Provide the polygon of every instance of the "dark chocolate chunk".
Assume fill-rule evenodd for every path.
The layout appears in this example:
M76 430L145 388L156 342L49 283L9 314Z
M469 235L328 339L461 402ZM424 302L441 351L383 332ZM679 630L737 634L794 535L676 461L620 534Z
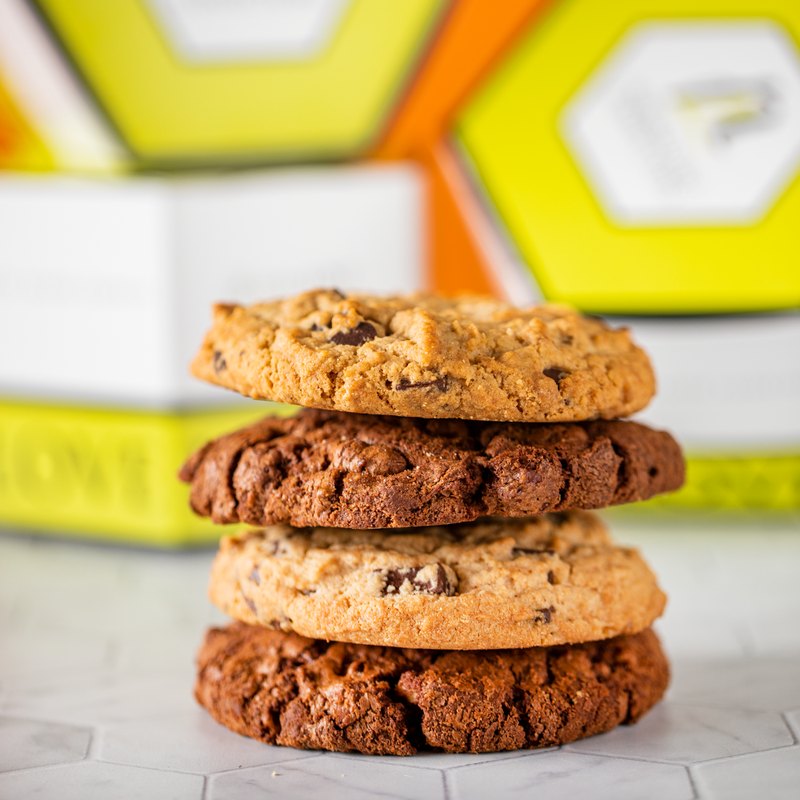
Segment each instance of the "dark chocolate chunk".
M315 332L325 330L325 328L321 326L314 322L310 328L310 331Z
M385 476L397 474L404 471L408 468L408 463L404 456L397 449L379 445L373 445L364 449L361 455L364 461L363 470L370 475L379 476Z
M554 578L554 574L552 570L549 570L547 576L548 583L553 584L554 584L555 580Z
M552 556L555 555L555 551L551 549L520 548L515 547L512 552L514 556L518 556L532 554L544 554Z
M260 578L257 567L255 566L247 578L258 585L260 585Z
M247 605L254 614L257 614L256 604L248 597L242 592L242 596L245 601Z
M225 359L220 351L215 351L213 359L213 366L216 373L218 373L226 369L227 369L227 364Z
M562 379L568 376L570 373L566 371L556 368L549 368L544 370L544 375L554 381L559 385Z
M360 322L354 329L338 331L328 341L335 344L358 346L377 337L377 332L373 325L367 322Z
M543 622L547 624L551 622L553 613L555 613L555 609L552 605L547 608L539 609L537 610L540 615Z
M416 567L392 569L386 572L384 594L396 594L402 585L407 581L417 590L421 593L432 594L442 594L448 596L456 595L456 588L448 577L444 565L437 563L435 578L427 580L421 579L417 576L426 567Z
M403 379L397 384L393 388L398 391L402 391L417 388L425 388L432 387L441 392L445 392L447 390L448 382L447 376L443 376L434 380L414 383Z

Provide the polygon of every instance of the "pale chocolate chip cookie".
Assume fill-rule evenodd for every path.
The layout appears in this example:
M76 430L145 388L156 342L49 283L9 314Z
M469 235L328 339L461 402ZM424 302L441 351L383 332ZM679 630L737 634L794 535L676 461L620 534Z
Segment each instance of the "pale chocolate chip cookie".
M223 539L212 568L209 595L218 608L236 619L320 639L409 648L458 649L518 648L590 641L643 630L661 614L666 600L650 570L635 550L614 545L599 517L589 512L568 512L529 518L493 518L460 525L385 531L277 526Z
M521 310L492 298L476 297L447 298L423 296L381 298L358 295L346 296L334 290L316 290L288 300L256 304L248 308L237 305L216 305L213 325L191 367L196 376L252 397L333 410L418 417L537 422L557 422L624 417L644 408L654 394L655 381L647 355L633 344L626 329L614 330L596 318L585 317L566 307L552 306Z

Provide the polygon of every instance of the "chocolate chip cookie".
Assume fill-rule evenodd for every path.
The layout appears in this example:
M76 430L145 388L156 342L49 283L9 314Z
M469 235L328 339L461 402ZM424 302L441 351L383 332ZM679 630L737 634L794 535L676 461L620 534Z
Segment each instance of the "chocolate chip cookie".
M357 528L388 528L459 523L487 515L524 516L573 508L595 508L637 501L679 488L684 478L684 463L679 446L670 435L632 422L616 421L553 424L503 423L361 415L308 409L289 419L270 418L207 445L190 459L180 473L181 479L192 484L191 508L219 523L315 525Z
M565 307L551 305L522 311L492 298L464 297L453 299L425 296L382 298L318 290L291 299L250 306L216 305L213 324L191 367L196 376L252 397L340 411L419 417L538 422L559 422L623 417L643 408L654 394L655 381L648 357L633 344L626 329L613 330L597 319L585 317Z
M639 631L649 626L661 613L666 600L653 575L636 550L615 546L599 518L589 512L568 512L529 518L492 518L462 525L385 531L276 526L223 539L212 567L209 596L224 613L236 619L320 639L409 648L472 649L518 648L590 641Z
M324 642L237 622L224 629L211 629L199 654L195 696L217 721L238 733L271 744L372 754L410 755L421 749L477 753L558 745L638 721L662 696L669 681L668 666L652 630L594 643L556 647L490 651L424 651Z

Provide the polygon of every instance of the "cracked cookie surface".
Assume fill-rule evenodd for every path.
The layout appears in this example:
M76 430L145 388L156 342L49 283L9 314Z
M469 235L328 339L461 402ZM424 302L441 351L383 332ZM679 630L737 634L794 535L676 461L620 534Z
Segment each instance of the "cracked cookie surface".
M596 508L638 501L681 487L685 468L679 446L669 434L626 421L541 424L419 419L354 414L307 409L290 419L269 418L212 442L191 457L179 476L192 484L191 507L199 514L209 516L217 523L245 522L256 525L291 524L359 528L379 528L453 524L489 515L525 516L574 508Z
M421 749L477 753L558 745L637 721L664 695L670 670L652 630L600 642L557 647L493 651L424 651L324 642L236 622L225 629L210 629L199 654L195 696L217 721L236 732L269 743L303 748L388 755L410 755Z
M633 344L626 329L614 330L601 321L557 305L521 310L491 298L463 297L452 299L424 296L378 298L364 295L344 295L334 290L316 290L291 299L249 306L218 304L214 310L214 322L191 366L195 376L255 398L350 412L418 417L537 422L557 422L624 417L644 408L655 391L655 381L647 355Z
M243 622L292 631L312 638L398 647L445 649L486 649L532 647L597 640L645 629L661 614L666 600L653 575L636 550L615 545L599 517L589 512L567 512L530 518L488 519L457 525L389 531L291 527L283 525L223 538L212 568L208 596L224 613Z

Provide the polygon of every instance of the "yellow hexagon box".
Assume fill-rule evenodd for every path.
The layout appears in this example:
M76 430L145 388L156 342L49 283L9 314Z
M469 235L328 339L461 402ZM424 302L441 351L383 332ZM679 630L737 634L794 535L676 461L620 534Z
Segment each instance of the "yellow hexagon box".
M446 4L446 0L405 0L396 3L371 0L77 0L35 0L39 11L128 147L144 165L165 166L350 157L366 146L377 134Z
M795 0L648 0L560 0L511 53L461 115L456 133L462 150L546 297L602 313L719 313L783 309L800 306L800 49L800 4Z

